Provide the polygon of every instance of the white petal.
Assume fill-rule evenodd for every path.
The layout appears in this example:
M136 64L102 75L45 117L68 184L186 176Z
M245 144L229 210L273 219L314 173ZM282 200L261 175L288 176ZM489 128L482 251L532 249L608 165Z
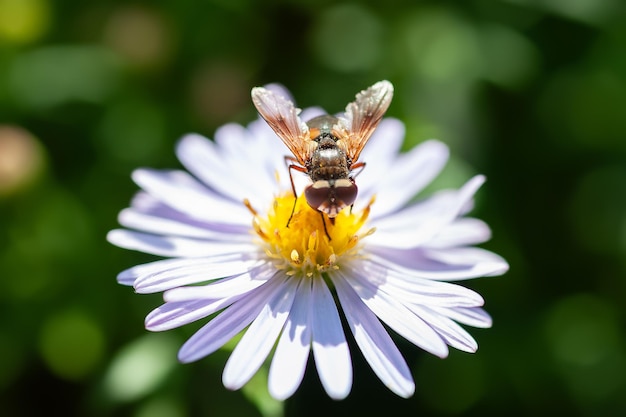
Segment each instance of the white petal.
M489 252L480 249L475 259L465 259L466 263L452 263L455 254L450 255L450 263L446 263L439 253L423 248L418 248L406 250L375 247L367 247L371 255L371 259L409 276L442 281L448 281L463 280L480 277L498 275L504 273L509 265L501 259L495 259L490 252L481 256L481 252ZM450 248L442 251L451 251L467 248ZM431 255L438 258L433 259Z
M456 218L472 198L475 193L485 180L484 176L476 176L466 183L462 188L455 192L442 192L422 202L413 205L385 218L378 219L374 222L378 231L368 238L370 243L377 246L405 249L423 245L439 233L442 229Z
M145 222L143 217L130 218L133 224L126 224L121 222L127 220L120 218L120 221L123 225L128 227L157 234L171 234L159 231L160 226L170 228L182 226L188 230L192 228L196 230L195 234L201 234L209 239L214 239L242 240L250 237L250 224L235 224L218 222L211 220L194 218L167 205L145 191L140 191L136 193L131 202L131 210L138 216L145 216Z
M153 331L163 331L168 330L182 326L206 317L228 306L241 297L241 294L228 298L223 298L215 300L199 300L179 302L168 302L155 309L146 316L145 323L146 329Z
M352 382L352 367L349 349L343 331L336 305L327 286L321 278L313 277L313 305L311 318L313 355L320 380L327 394L334 399L343 399L350 393Z
M484 222L478 219L472 218L460 218L447 225L427 243L427 246L433 248L443 248L465 246L479 244L488 241L491 237L491 232L489 226Z
M170 268L148 275L143 276L136 280L134 285L135 289L138 293L150 293L159 292L186 285L200 283L219 278L228 277L242 274L255 268L265 262L264 260L250 259L243 259L242 255L226 255L228 256L195 259L197 258L191 258L188 264L174 268Z
M408 308L430 325L444 340L448 345L465 352L473 353L478 349L478 345L473 337L469 333L456 323L450 319L433 311L425 306L415 305L409 305Z
M268 381L269 393L276 399L283 400L291 396L296 391L304 376L311 345L311 331L310 316L313 306L311 302L311 285L309 280L301 280L295 299L287 321L276 348L269 372Z
M402 397L407 398L414 394L415 386L410 371L404 359L387 332L375 315L364 305L362 301L350 286L342 279L333 279L343 311L357 343L365 358L381 381L393 392Z
M180 361L185 363L195 361L212 353L222 346L247 326L256 318L267 302L276 292L280 292L287 277L278 275L275 278L238 300L223 311L195 333L181 348L178 355Z
M225 366L222 379L225 387L233 390L241 388L258 370L270 352L288 317L296 293L297 285L297 280L287 280L279 290L275 291L243 336L229 358Z
M425 256L434 261L456 266L469 265L473 265L476 273L481 274L478 276L495 276L503 274L507 271L509 267L507 262L501 257L494 253L481 248L471 247L461 247L459 248L437 249L429 249L425 250Z
M410 303L436 306L455 307L471 307L483 305L484 301L480 294L459 285L422 278L413 271L397 270L394 265L373 258L353 266L353 271L367 280L370 284L382 290L406 304Z
M166 257L190 257L215 256L239 253L253 253L257 251L258 247L252 244L224 242L225 241L210 241L178 237L161 236L120 229L110 231L107 235L107 240L114 245L124 248Z
M359 188L360 199L368 201L371 196L378 193L382 178L388 175L396 160L405 135L405 128L403 123L396 119L390 118L384 118L374 132L364 148L362 153L359 159L367 164L366 168L358 174L357 184Z
M265 166L264 149L259 147L260 142L243 127L235 124L229 124L217 129L215 136L217 144L199 135L187 135L178 143L176 151L179 159L189 171L213 189L235 201L243 201L246 197L254 204L261 204L257 196L265 196L260 200L267 200L267 195L271 196L275 187L274 173Z
M251 291L258 287L274 276L276 270L273 265L266 263L251 269L245 273L222 279L216 281L205 285L198 285L174 288L164 293L164 299L169 302L189 301L203 299L211 299L228 298L240 294Z
M233 229L232 225L221 232L215 225L203 224L197 221L193 222L189 220L185 219L181 215L177 218L156 216L145 213L133 208L128 208L120 212L118 219L120 224L128 228L150 233L154 234L187 237L208 239L213 240L234 240L242 242L251 240L247 232L250 228L248 225Z
M134 279L128 276L124 276L120 274L118 274L117 278L117 282L122 285L131 286L134 284Z
M119 273L117 278L119 283L123 283L126 285L133 285L134 281L139 278L159 273L166 270L173 269L185 266L195 262L204 262L203 259L194 260L185 258L179 258L177 259L166 259L138 265L134 266Z
M153 196L175 209L192 217L209 222L216 222L228 224L249 225L251 214L243 204L243 200L231 200L217 194L201 184L187 173L183 171L161 171L145 169L138 169L133 172L132 178L140 187Z
M479 328L490 328L492 325L492 319L488 313L483 309L479 307L468 308L460 307L447 308L445 307L433 307L433 310L460 323Z
M441 357L446 357L448 352L447 346L437 333L420 318L414 314L396 299L391 297L375 285L373 285L366 279L355 274L349 278L344 276L343 278L347 280L359 296L369 309L391 328L410 342L435 355Z
M444 167L449 155L448 146L438 141L430 140L420 144L405 154L399 154L386 173L380 175L376 180L376 204L372 205L371 219L378 219L401 208L435 178ZM371 164L377 164L374 159Z

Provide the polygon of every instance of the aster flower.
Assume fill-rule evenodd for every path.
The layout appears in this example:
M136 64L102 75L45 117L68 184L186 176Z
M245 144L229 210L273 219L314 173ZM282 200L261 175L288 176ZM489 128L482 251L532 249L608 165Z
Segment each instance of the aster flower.
M351 356L341 322L341 312L360 351L380 380L397 395L408 398L415 391L411 372L386 328L435 356L447 357L449 346L467 352L475 352L478 344L460 324L484 328L491 326L491 318L482 308L483 298L471 289L449 282L502 274L509 268L500 256L475 246L489 239L491 231L483 221L465 216L472 205L473 196L486 179L476 175L458 190L445 190L414 203L413 199L440 171L448 159L448 148L439 141L428 140L406 153L398 153L404 136L404 125L390 117L382 120L359 158L369 164L358 175L359 194L353 207L341 210L331 222L308 204L302 191L310 181L306 175L294 174L296 200L285 164L286 148L262 118L245 127L231 123L217 130L214 142L195 134L184 136L177 146L177 155L187 171L138 169L131 176L141 189L128 208L120 212L119 221L126 229L112 230L107 239L117 246L169 258L133 267L118 274L119 283L133 286L137 293L163 293L165 303L146 316L146 329L161 332L212 316L178 351L181 362L194 362L216 351L238 334L244 333L226 363L222 381L229 390L243 387L274 351L269 370L268 388L274 398L287 399L300 386L311 351L322 385L331 398L346 398L352 386ZM300 120L307 120L324 113L315 107L301 112ZM278 85L266 87L278 96L289 97Z

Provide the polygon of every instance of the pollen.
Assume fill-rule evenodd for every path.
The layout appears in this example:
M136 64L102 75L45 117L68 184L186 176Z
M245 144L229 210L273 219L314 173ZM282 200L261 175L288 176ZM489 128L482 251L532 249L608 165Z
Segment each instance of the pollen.
M290 193L275 198L266 215L261 214L246 201L246 205L254 217L253 225L267 256L274 261L277 268L286 270L287 275L301 274L307 276L339 268L347 258L358 256L361 240L372 233L374 229L362 230L368 217L373 198L361 212L354 212L349 208L342 210L335 218L333 222L326 216L310 207L303 196L297 198L294 210L294 196Z

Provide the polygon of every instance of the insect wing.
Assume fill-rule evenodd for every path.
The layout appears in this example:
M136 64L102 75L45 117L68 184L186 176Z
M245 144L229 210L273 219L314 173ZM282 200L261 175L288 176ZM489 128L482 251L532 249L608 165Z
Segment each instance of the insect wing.
M310 157L313 148L311 142L307 125L301 121L298 115L299 110L295 108L292 102L278 95L267 89L260 87L254 87L251 92L252 100L259 113L268 124L289 149L301 165L305 165L305 163Z
M345 116L339 118L339 135L341 138L341 144L345 149L347 155L353 163L357 161L362 150L381 120L390 105L393 95L393 85L388 81L380 81L367 89L362 91L356 95L355 101L347 105L346 109Z

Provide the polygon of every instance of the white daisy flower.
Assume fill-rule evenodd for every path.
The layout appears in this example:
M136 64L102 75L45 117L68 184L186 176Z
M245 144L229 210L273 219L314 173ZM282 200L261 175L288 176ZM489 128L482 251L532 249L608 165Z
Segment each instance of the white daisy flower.
M153 331L169 330L212 316L179 350L179 360L190 363L213 353L238 334L244 332L225 365L222 382L228 389L239 389L250 380L274 350L269 369L268 385L271 396L284 400L293 394L301 383L311 351L321 383L330 397L341 400L349 394L352 384L351 355L342 326L342 316L366 361L384 384L400 397L411 397L415 388L411 373L387 328L435 356L446 357L449 347L475 353L478 344L460 324L484 328L491 326L491 317L482 309L483 299L476 291L448 282L502 274L509 268L505 260L492 252L472 246L490 239L490 230L483 221L465 216L484 177L475 176L459 189L442 191L413 204L412 200L441 170L448 159L448 147L435 140L425 142L406 153L398 153L404 136L404 124L392 118L382 119L362 152L343 142L339 148L368 164L357 173L358 195L353 206L342 209L341 201L328 199L314 210L304 194L312 180L305 174L293 173L296 200L285 161L286 148L265 121L260 119L245 127L233 124L220 127L213 142L195 134L185 136L177 145L177 156L188 171L137 169L131 177L142 189L118 218L124 229L110 231L107 239L117 246L170 258L129 268L118 275L119 283L133 286L138 293L163 292L165 303L146 316L146 329ZM279 86L252 90L256 106L269 122L295 120L290 129L314 136L313 128L302 122L324 113L319 109L305 109L299 116ZM362 110L365 99L384 104L380 118L391 100L368 93L392 93L391 83L382 82L359 94L332 128L333 135L350 135L358 117L368 117ZM339 188L351 184L332 181L321 184L341 196ZM272 119L278 112L285 118Z

